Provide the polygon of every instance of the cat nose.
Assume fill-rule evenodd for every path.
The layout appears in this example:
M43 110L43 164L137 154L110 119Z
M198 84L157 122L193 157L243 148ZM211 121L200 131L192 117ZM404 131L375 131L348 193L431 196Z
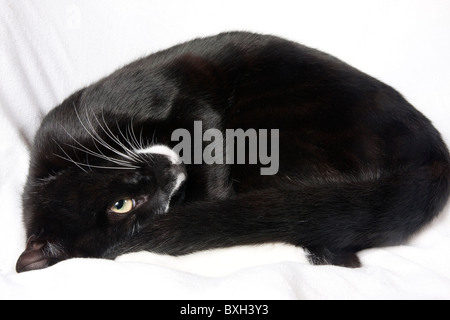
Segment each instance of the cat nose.
M28 271L37 270L45 268L55 264L60 261L65 259L66 254L59 248L55 250L55 245L50 242L46 240L40 239L37 236L33 235L28 239L25 251L20 255L16 264L16 271L20 273Z

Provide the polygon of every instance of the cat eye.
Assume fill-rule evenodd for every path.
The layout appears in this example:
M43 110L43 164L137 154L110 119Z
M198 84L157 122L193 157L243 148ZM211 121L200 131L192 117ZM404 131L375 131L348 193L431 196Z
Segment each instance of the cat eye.
M133 210L136 206L136 202L134 199L128 198L123 198L125 199L121 199L118 201L112 206L111 206L109 210L115 213L121 214L125 214Z

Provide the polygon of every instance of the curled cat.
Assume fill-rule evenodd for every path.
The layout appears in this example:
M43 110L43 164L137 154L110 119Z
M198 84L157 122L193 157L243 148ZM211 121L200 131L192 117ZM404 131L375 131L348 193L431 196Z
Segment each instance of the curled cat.
M145 250L163 254L180 255L215 248L275 242L292 244L307 249L311 263L359 267L357 252L363 249L400 244L425 226L443 210L449 196L450 160L448 150L439 133L426 118L393 89L330 55L278 37L241 32L233 32L187 42L138 60L70 96L45 117L33 143L29 173L23 195L23 217L28 239L25 250L18 260L16 268L18 272L40 269L72 257L114 258L124 253Z

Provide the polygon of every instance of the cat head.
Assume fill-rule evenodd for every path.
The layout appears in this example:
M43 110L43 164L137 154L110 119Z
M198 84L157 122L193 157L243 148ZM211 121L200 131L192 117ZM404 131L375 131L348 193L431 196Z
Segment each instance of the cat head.
M23 214L28 240L25 250L17 262L16 270L20 272L44 268L71 257L102 257L107 250L136 233L147 224L151 222L153 216L163 214L183 196L183 189L187 176L186 171L177 154L167 146L146 140L148 136L155 138L150 126L139 119L132 119L108 113L103 110L83 108L78 102L77 93L52 111L44 120L36 136L31 157L30 171L23 195Z

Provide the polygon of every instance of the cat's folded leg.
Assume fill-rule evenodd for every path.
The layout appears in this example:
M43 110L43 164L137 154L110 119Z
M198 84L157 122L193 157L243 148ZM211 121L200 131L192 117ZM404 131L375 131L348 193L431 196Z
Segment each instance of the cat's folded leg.
M357 250L351 250L346 247L336 247L331 244L340 243L342 239L334 239L344 232L333 232L328 221L328 212L314 211L310 207L299 199L299 191L275 190L267 190L240 196L234 199L220 199L187 204L177 207L163 215L156 216L154 220L138 233L109 249L103 257L108 258L114 258L121 254L145 250L158 253L177 256L204 250L241 245L251 245L274 242L293 244L308 250L310 263L320 265L328 264L355 268L362 266L356 254Z

